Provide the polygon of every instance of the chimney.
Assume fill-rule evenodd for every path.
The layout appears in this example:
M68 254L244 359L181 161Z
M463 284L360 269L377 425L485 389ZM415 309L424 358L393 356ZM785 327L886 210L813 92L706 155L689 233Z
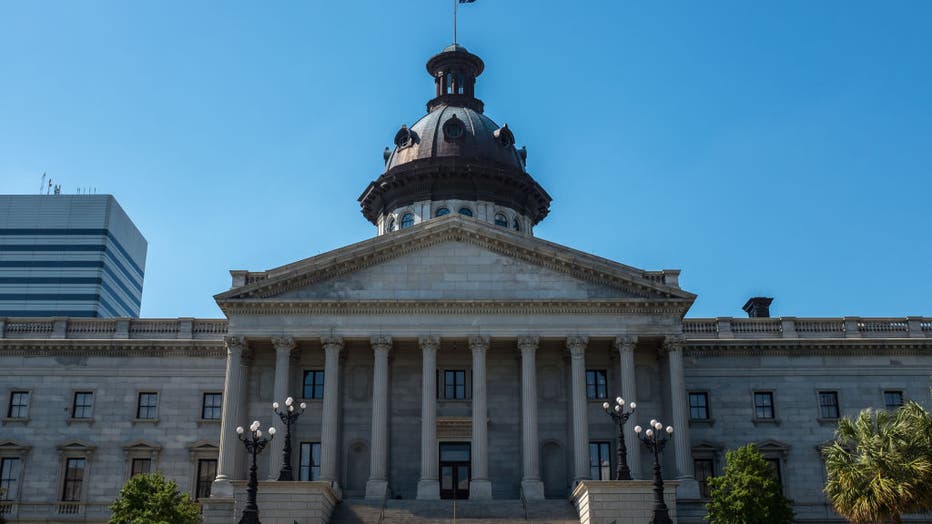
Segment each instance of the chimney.
M751 297L742 308L748 314L749 318L770 318L770 314L769 307L773 300L773 297Z

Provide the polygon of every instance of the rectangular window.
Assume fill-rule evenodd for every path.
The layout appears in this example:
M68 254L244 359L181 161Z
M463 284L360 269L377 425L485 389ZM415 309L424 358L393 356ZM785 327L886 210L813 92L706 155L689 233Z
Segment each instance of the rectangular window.
M314 442L303 442L300 444L299 477L299 481L313 481L319 479L320 467L320 443Z
M138 394L137 419L155 419L157 415L158 393L152 392L143 392Z
M466 399L466 372L463 370L445 370L443 376L443 399Z
M324 371L320 370L308 370L304 372L303 393L303 398L308 399L322 399L324 394Z
M837 392L833 391L823 391L819 393L820 418L827 419L835 419L839 418L839 408Z
M222 413L222 393L204 393L202 403L202 419L207 420L220 420Z
M217 467L217 459L199 459L197 469L197 481L195 499L209 498L210 494L211 486L216 477Z
M72 418L79 419L88 419L92 418L93 412L93 392L75 392L72 413Z
M778 485L782 490L782 474L781 470L780 459L773 458L765 459L771 468Z
M884 392L884 398L885 408L888 410L894 410L904 405L904 399L903 392L899 390L889 390Z
M608 442L590 442L589 446L590 464L590 475L593 480L611 480L610 445Z
M588 399L607 399L607 372L604 370L586 370L586 393Z
M707 499L710 498L710 494L708 480L714 476L714 461L710 459L698 459L694 461L694 467L695 477L699 485L700 492L700 496Z
M709 420L708 394L704 392L689 392L689 400L690 418L694 420Z
M16 500L18 493L18 480L20 473L20 467L21 463L19 457L6 457L0 460L0 500Z
M27 418L28 414L29 391L12 391L10 394L10 399L7 417L9 418Z
M774 419L775 417L773 398L773 393L769 392L754 392L755 418L760 419Z
M65 477L64 476L62 499L63 502L79 502L81 498L82 487L84 478L84 473L86 465L86 458L68 458L66 462Z
M151 469L151 459L147 458L133 458L131 466L131 476L135 476L141 474L145 474L150 473Z

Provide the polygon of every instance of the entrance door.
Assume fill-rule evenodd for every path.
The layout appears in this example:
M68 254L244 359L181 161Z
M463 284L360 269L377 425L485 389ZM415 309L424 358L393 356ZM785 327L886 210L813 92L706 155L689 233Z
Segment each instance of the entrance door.
M440 443L440 495L442 499L451 499L464 500L469 498L469 482L471 477L470 466L471 458L470 443Z

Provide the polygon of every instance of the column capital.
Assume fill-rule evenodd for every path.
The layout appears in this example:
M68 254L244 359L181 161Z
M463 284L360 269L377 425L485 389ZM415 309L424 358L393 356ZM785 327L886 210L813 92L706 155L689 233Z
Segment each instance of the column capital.
M435 352L439 349L440 341L440 337L436 336L422 336L418 338L419 346L422 350L426 352L431 351Z
M636 345L638 340L638 337L634 335L625 335L616 337L615 344L616 348L621 352L629 352L634 351Z
M539 346L539 336L521 336L517 338L517 348L523 352L528 351L535 351Z
M663 350L668 353L673 352L682 351L685 344L685 337L682 335L673 335L665 337L663 344Z
M321 336L321 343L325 350L332 349L336 349L338 352L342 350L344 346L344 342L343 337L337 336Z
M566 347L574 358L584 356L587 345L589 341L589 337L580 335L568 336L566 340Z
M468 342L470 348L473 352L478 351L485 351L489 348L490 342L490 338L487 336L475 335L471 335Z
M296 347L296 343L293 336L274 336L270 338L273 345L277 351L286 351L290 352Z
M370 342L372 349L376 352L388 352L391 350L393 341L390 336L377 335L370 338Z
M243 351L247 349L248 345L246 338L242 336L225 336L224 339L229 353L234 351L242 353Z

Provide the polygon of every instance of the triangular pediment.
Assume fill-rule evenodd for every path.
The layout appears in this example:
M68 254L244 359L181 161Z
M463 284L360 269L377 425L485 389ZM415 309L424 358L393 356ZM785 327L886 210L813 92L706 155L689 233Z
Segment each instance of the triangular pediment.
M427 222L402 231L381 236L265 272L247 274L245 284L215 297L221 307L243 301L346 301L355 302L378 301L589 301L622 300L683 302L683 313L696 297L673 285L678 271L647 272L535 238L522 235L462 216L449 216Z

